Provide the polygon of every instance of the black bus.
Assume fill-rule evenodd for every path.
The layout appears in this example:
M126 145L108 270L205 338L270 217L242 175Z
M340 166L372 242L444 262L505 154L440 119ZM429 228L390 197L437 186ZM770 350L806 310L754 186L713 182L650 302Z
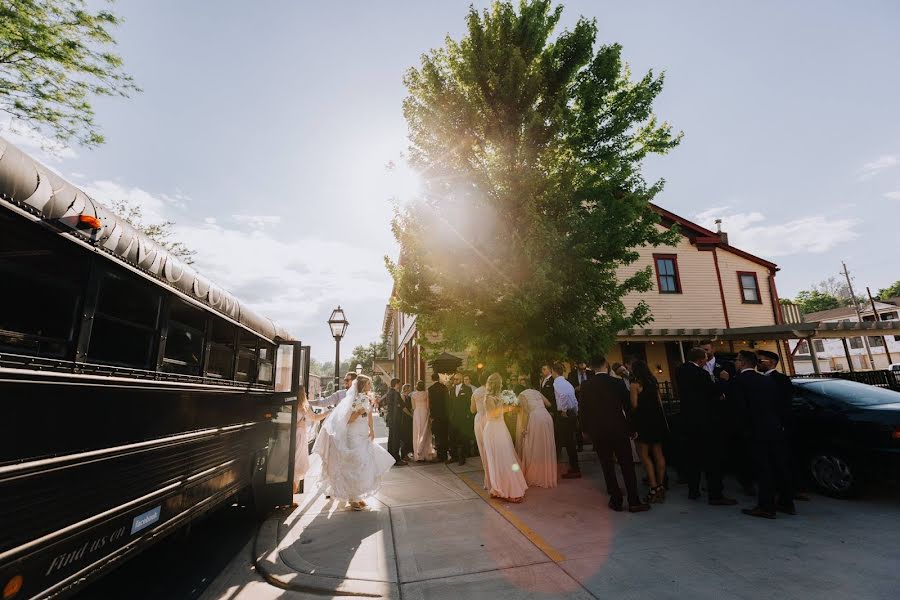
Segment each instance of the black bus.
M61 598L180 527L239 494L245 494L260 511L291 502L296 395L308 376L308 348L198 273L72 185L0 137L0 583L4 599Z

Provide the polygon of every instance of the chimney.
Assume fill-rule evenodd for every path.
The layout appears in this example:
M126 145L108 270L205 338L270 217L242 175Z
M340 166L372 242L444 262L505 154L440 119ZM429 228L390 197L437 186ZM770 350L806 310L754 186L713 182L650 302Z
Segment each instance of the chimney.
M722 230L721 226L722 224L722 219L715 219L715 223L717 227L717 232L723 244L728 245L728 234Z

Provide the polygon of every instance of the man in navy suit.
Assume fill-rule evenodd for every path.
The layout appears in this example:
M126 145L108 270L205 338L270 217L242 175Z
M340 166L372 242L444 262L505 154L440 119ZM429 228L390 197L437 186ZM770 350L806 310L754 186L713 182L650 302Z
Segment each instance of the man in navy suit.
M729 506L737 504L736 500L723 495L722 471L723 451L725 443L726 431L722 393L705 369L708 355L702 347L696 347L689 350L686 357L687 361L677 369L676 376L681 406L680 415L686 439L686 451L684 470L688 480L689 498L695 500L700 498L700 488L701 472L705 473L709 504L716 506Z
M729 398L746 416L758 484L758 505L751 509L742 509L743 513L752 516L772 519L776 518L776 510L790 514L796 514L788 460L787 437L779 409L780 392L774 378L765 376L757 371L758 358L754 352L741 350L735 362L737 372L729 387ZM776 490L780 503L776 507Z

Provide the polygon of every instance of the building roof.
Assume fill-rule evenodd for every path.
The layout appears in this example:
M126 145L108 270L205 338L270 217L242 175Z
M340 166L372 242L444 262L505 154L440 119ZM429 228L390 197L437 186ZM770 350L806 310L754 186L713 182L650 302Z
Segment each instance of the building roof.
M695 246L718 247L733 253L774 271L779 270L776 264L730 245L723 236L691 221L673 213L655 204L650 203L650 208L661 217L663 225L667 227L677 224Z
M269 340L292 340L291 336L272 321L244 306L226 290L207 279L133 226L75 186L30 157L0 136L0 205L9 210L16 211L30 219L44 223L62 235L90 246L97 252L124 265L161 285L172 289L193 301L201 304ZM81 217L99 219L100 229L78 228Z
M637 328L620 331L617 336L628 341L685 341L703 339L733 341L759 341L783 339L835 338L854 337L861 334L870 335L900 335L900 321L832 322L812 322L732 328Z
M848 306L805 314L804 318L807 322L832 321L849 318L856 318L856 310L854 306ZM884 310L896 310L897 306L892 304L876 301L875 303L876 309L880 312ZM861 307L861 313L865 315L867 314L871 315L873 312L870 304L864 303Z

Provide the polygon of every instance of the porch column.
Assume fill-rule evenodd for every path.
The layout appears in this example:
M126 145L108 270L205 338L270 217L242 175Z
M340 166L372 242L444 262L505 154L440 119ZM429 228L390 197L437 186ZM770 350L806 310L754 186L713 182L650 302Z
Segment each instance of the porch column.
M848 363L848 367L851 373L855 371L853 363L852 356L849 351L849 349L846 337L842 337L841 340L843 347Z
M677 341L681 361L683 365L686 362L683 347L683 342L679 340L678 343Z
M808 338L807 337L807 341L812 361L813 368L816 375L820 375L821 373L817 355L813 341L812 337Z

